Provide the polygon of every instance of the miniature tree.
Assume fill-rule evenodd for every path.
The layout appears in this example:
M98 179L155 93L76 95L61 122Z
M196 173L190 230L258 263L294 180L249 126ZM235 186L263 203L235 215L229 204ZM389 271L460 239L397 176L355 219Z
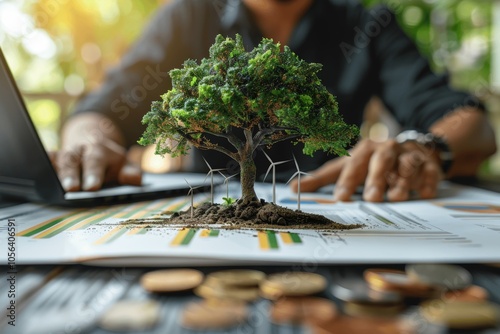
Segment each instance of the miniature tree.
M184 61L183 68L170 70L172 89L162 96L162 101L153 102L151 109L143 118L143 123L148 125L139 143L143 145L156 143L156 154L185 155L191 146L201 149L219 151L238 162L240 167L243 204L258 200L254 188L256 168L253 158L254 151L261 146L270 146L280 141L291 140L304 143L303 152L308 155L320 150L339 155L347 155L346 146L359 134L356 127L345 124L338 112L338 107L335 97L326 90L317 75L322 65L303 61L285 45L284 51L270 39L263 39L259 45L251 51L245 51L241 36L237 35L235 40L218 35L215 43L210 49L210 57L202 60L200 64L193 60ZM209 135L226 139L228 146L222 146L210 140ZM238 132L243 132L244 136L238 136Z

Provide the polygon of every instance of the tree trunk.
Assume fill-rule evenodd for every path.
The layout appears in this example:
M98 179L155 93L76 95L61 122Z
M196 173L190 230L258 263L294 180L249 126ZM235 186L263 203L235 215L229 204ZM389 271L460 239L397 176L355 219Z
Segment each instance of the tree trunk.
M241 175L240 175L242 191L242 197L243 203L247 203L258 200L255 191L254 187L256 176L256 167L253 158L252 154L252 150L244 150L247 152L242 152L241 157L240 165Z

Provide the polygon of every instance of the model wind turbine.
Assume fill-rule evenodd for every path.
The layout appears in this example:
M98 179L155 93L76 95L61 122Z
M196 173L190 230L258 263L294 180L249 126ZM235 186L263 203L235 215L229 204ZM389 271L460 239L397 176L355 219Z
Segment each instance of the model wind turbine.
M226 198L229 198L229 180L235 176L239 174L239 172L235 174L229 176L225 176L222 172L219 171L219 173L224 179L224 183L226 186Z
M311 174L300 171L297 160L296 161L295 155L293 156L294 160L297 170L291 177L287 183L287 184L293 179L297 176L298 178L298 187L297 191L298 195L297 199L298 207L298 211L300 211L301 195L301 190L300 186L301 182L301 175L309 176L313 176Z
M209 168L209 171L206 176L207 178L210 174L211 182L211 203L213 206L214 202L214 172L217 172L225 170L226 169L213 169L210 165L205 158L203 158L205 162Z
M189 182L185 179L184 179L185 181L188 185L190 189L187 195L192 197L190 197L191 202L191 206L190 210L191 218L193 218L194 212L194 190L195 190L202 187L202 185L197 187L195 187L191 186Z
M271 158L266 154L264 150L262 150L262 151L270 163L270 165L266 173L263 181L265 181L265 180L271 169L272 169L272 187L273 191L272 196L272 203L276 205L276 175L275 170L276 170L275 166L286 163L292 160L281 161L279 162L273 162Z

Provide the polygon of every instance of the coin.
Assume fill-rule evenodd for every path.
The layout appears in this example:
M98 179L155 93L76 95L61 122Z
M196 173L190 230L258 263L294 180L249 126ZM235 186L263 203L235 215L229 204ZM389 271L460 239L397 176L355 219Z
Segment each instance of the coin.
M261 295L266 298L275 299L285 296L306 296L315 294L325 290L327 283L326 279L321 275L315 273L297 272L283 272L285 273L274 274L267 277L260 285Z
M364 278L373 289L387 291L395 291L407 297L420 298L435 298L442 292L438 287L413 281L404 271L389 269L380 269L376 268L374 269L369 269L364 271Z
M151 292L162 293L186 291L195 288L202 283L204 275L200 271L192 269L168 269L164 270L160 270L148 272L142 276L140 281L143 288Z
M341 316L327 323L313 324L310 328L310 332L313 334L329 334L333 333L344 334L368 334L366 333L375 334L414 334L411 332L404 332L400 330L398 320L391 318L365 318L361 319L348 316Z
M316 297L288 297L276 301L272 306L270 310L270 317L271 321L277 324L310 324L327 322L333 320L337 315L337 310L335 304L328 299Z
M264 280L266 276L263 272L255 270L239 269L234 269L230 270L217 271L207 275L207 280L211 280L215 281L220 284L232 286L257 286Z
M495 327L499 321L500 310L498 305L488 302L467 302L461 301L451 302L447 302L440 300L431 300L423 303L420 308L420 312L425 319L432 323L441 324L453 329L469 330L474 329Z
M224 329L236 326L241 323L245 322L248 317L248 309L244 304L235 302L231 303L227 302L223 303L208 303L205 301L189 303L183 311L181 317L181 326L188 329L199 330L209 330Z
M457 290L447 291L443 296L443 300L448 301L470 301L468 302L477 301L486 301L489 297L489 293L485 289L477 285L473 285L463 290Z
M101 328L111 331L132 331L136 332L150 329L155 326L158 321L160 314L160 304L151 300L140 301L134 300L124 300L118 302L113 305L103 314L98 323Z
M402 301L402 297L400 293L389 291L381 291L370 288L365 280L354 278L349 278L351 279L336 280L331 290L333 295L340 300L349 302L372 303L397 303Z
M208 299L230 299L250 302L258 299L260 294L259 293L259 288L255 287L249 287L227 286L215 283L213 282L205 282L194 290L195 294L203 298Z
M439 286L451 290L458 290L466 288L472 284L472 277L469 271L462 267L456 265L442 264L414 264L406 266L406 272L410 278L423 284Z
M404 308L404 303L388 304L386 305L380 304L364 303L346 302L343 306L345 314L356 317L383 317L394 316L400 313Z

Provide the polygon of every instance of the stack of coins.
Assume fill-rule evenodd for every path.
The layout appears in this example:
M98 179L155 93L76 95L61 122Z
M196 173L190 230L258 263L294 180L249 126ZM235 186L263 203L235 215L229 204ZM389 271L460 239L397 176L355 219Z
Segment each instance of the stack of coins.
M327 285L326 279L321 275L315 273L299 272L284 272L268 276L260 285L260 293L262 297L273 301L270 310L270 320L276 324L313 325L326 323L331 321L336 318L338 312L334 303L329 299L313 296L324 291Z
M234 269L232 270L227 270L214 272L208 275L203 283L195 289L195 294L207 300L230 300L246 302L253 302L259 298L259 284L265 279L266 275L261 271L241 269Z
M285 297L289 297L310 296L322 292L326 289L327 283L326 279L321 275L315 273L299 272L285 272L268 276L260 285L260 292L262 297L272 300L276 300Z
M433 324L441 325L447 328L462 330L472 330L495 327L500 323L500 308L496 305L487 301L488 295L487 291L480 287L472 285L472 275L464 268L454 265L426 264L416 264L405 267L409 277L415 281L425 284L433 285L442 289L445 291L440 298L426 301L422 303L419 310L420 314L424 319Z
M391 291L384 291L372 289L366 282L360 279L353 280L342 280L336 282L332 290L333 295L344 302L344 313L351 316L368 317L381 317L398 315L404 306L401 294Z
M141 277L140 283L145 290L155 293L169 293L189 291L200 285L204 278L204 275L200 271L192 269L168 269L164 270L159 270L148 272Z
M364 272L364 278L373 289L383 291L390 291L398 293L407 298L420 298L424 299L437 297L442 293L442 289L438 286L415 280L412 279L405 271L388 269L369 269Z
M270 319L273 323L280 324L285 324L300 325L304 324L311 325L318 325L330 322L336 318L338 314L337 308L331 300L324 298L311 296L309 297L287 297L274 301L270 309Z
M234 269L214 272L207 275L205 281L200 285L194 289L194 293L205 300L189 304L184 310L181 319L181 325L186 328L207 330L224 329L232 327L245 322L248 317L249 312L247 303L255 301L259 298L259 284L264 280L266 276L263 272L255 270L239 269Z
M445 333L450 330L466 330L476 332L481 329L499 326L500 320L500 307L488 301L488 293L485 289L472 284L472 276L465 268L454 265L428 264L414 264L406 266L405 270L374 268L366 270L363 275L364 279L335 280L331 293L343 303L344 314L338 316L335 320L311 327L313 333L341 332L352 333L401 333L408 334L427 333ZM404 307L412 305L417 305L402 314Z
M199 330L219 330L233 327L245 322L248 318L249 312L247 305L243 303L234 301L225 301L211 302L207 300L189 303L183 310L180 321L181 326L188 329Z
M98 323L101 328L111 331L132 332L136 332L148 330L154 327L158 322L160 315L160 307L159 303L151 300L142 301L136 300L123 300L116 303L107 310L101 317Z

